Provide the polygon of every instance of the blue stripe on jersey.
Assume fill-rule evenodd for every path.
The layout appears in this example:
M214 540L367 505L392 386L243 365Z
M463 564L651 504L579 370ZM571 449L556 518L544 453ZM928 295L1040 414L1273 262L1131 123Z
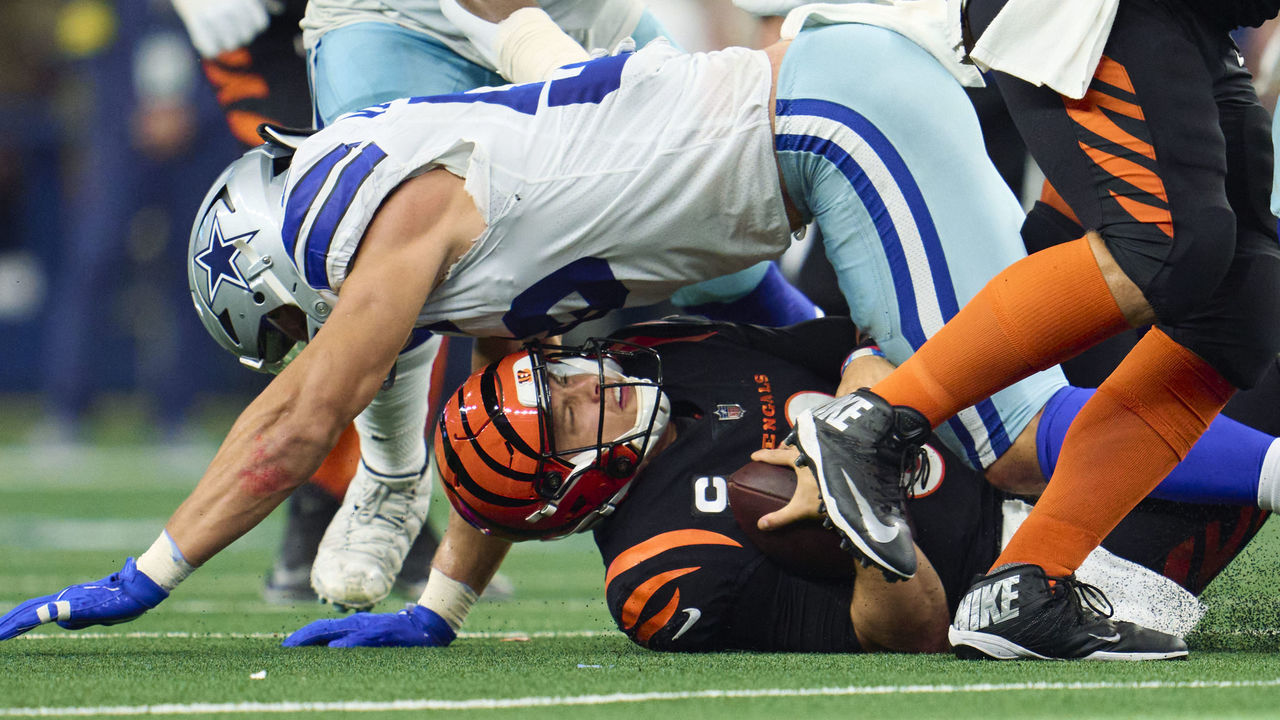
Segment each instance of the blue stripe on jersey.
M312 287L320 289L331 289L326 270L326 260L337 227L353 201L359 189L377 166L388 155L375 143L368 143L359 150L356 156L345 165L316 215L305 240L304 277Z
M408 104L428 103L433 104L456 103L484 103L502 105L524 114L535 115L544 82L510 86L502 89L495 90L409 98Z
M423 327L422 329L430 332L442 334L454 334L461 335L465 334L456 324L451 321L445 320L441 320Z
M551 82L548 91L548 107L566 106L573 104L595 104L600 102L609 94L620 88L622 68L631 56L631 53L597 59L580 64L581 70L577 75L558 79Z
M541 82L510 86L499 89L411 98L407 101L411 104L426 103L434 104L453 103L484 103L502 105L524 114L535 115L543 88L547 84L547 107L556 107L578 104L597 104L620 87L622 70L632 53L624 53L579 63L567 65L563 69L582 68L576 75L558 78L548 83Z
M295 258L295 248L301 227L334 166L350 152L351 146L341 145L334 148L309 168L303 176L294 186L285 201L284 214L281 231L283 244L291 259Z
M399 352L404 353L421 345L430 339L435 334L426 328L415 328L411 331L409 343Z
M810 99L777 99L776 111L777 116L817 116L842 124L871 149L885 166L907 203L911 218L920 236L932 277L934 293L943 321L948 320L958 312L959 305L939 237L923 195L905 162L888 139L867 118L845 106L826 101ZM894 220L870 179L854 158L831 139L811 136L779 135L775 137L775 150L815 154L832 163L846 178L873 220L893 276L904 337L916 349L928 339L921 321L906 257ZM988 399L975 406L997 456L1002 455L1011 444L994 404ZM957 417L948 421L976 468L982 466L972 435Z

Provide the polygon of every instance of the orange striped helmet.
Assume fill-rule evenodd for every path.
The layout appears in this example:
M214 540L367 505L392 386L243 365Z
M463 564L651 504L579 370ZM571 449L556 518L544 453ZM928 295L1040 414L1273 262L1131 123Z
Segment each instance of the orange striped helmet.
M471 375L446 403L437 422L434 446L445 494L460 516L483 532L512 540L553 539L586 529L611 512L625 496L643 458L666 425L669 407L661 391L661 363L653 349L594 339L582 347L544 347L535 343ZM596 372L601 388L634 387L642 400L634 428L613 441L603 439L603 408L594 446L557 449L551 423L549 369L552 374L570 369L570 373ZM618 360L646 357L656 366L655 381L623 375Z

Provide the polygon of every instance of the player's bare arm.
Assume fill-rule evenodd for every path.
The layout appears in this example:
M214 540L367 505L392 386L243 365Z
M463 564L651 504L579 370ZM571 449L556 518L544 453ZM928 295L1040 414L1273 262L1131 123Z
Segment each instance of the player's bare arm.
M481 533L460 517L455 510L451 509L447 527L432 561L432 568L459 582L464 583L478 594L484 591L512 545L510 541Z
M915 549L918 572L910 579L891 582L875 568L858 567L850 609L854 630L863 649L868 652L944 652L950 648L945 637L950 616L941 580L917 545ZM758 525L761 530L776 529L800 520L821 518L818 509L819 493L812 469L794 465L800 453L793 445L779 448L760 450L751 455L752 460L793 468L796 472L797 486L791 501L784 507L759 519Z
M303 352L253 401L236 422L196 489L171 517L166 528L190 564L198 566L255 525L314 472L345 426L371 401L396 359L430 290L484 229L483 221L458 177L441 170L434 170L405 182L382 206L370 226L330 319Z

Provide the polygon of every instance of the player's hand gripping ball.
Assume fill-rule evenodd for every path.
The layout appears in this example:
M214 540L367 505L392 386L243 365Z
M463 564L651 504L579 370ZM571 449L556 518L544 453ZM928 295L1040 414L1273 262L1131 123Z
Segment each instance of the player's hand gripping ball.
M737 522L752 543L780 566L799 576L815 580L848 579L853 577L856 561L852 555L840 548L840 535L824 527L819 520L801 520L775 530L763 531L758 529L757 521L761 516L782 508L792 498L796 485L796 474L791 468L760 462L750 462L728 478L729 503Z

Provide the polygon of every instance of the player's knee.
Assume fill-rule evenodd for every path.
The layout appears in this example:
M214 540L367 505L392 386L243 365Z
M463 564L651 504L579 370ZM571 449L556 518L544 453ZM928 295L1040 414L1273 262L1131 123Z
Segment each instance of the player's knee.
M1177 339L1211 365L1236 388L1245 389L1253 387L1276 361L1280 348L1280 297L1274 290L1280 286L1280 252L1252 255L1243 265L1242 272L1233 273L1227 282L1231 283L1232 301L1223 321L1203 332L1181 331L1189 340Z
M1156 228L1148 224L1131 223L1105 228L1100 231L1118 264L1139 287L1163 323L1179 322L1209 301L1228 271L1235 253L1236 217L1225 203L1207 203L1197 208L1183 208L1176 215L1172 244L1155 235Z

